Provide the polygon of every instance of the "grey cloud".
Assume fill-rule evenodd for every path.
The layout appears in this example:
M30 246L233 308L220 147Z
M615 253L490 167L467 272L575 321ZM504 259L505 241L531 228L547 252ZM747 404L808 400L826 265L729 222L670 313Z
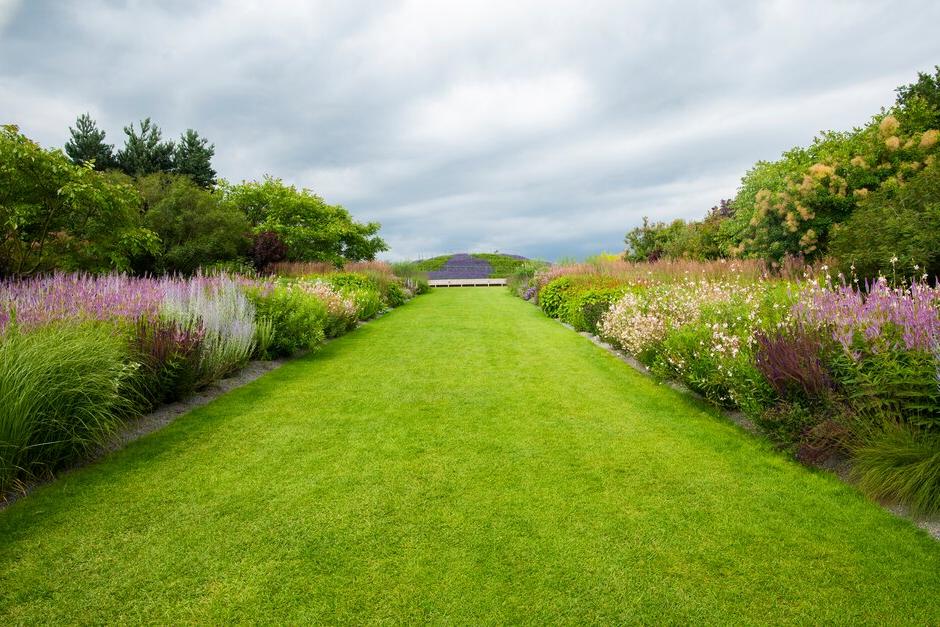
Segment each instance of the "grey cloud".
M893 100L892 88L940 61L940 48L933 32L940 10L936 2L811 2L807 0L754 2L618 2L610 0L445 3L430 0L394 2L107 2L0 1L0 115L46 145L62 146L76 114L89 109L118 144L123 124L150 115L172 136L193 126L217 144L217 170L231 181L274 174L347 206L359 220L380 220L394 259L452 251L494 249L548 258L620 249L624 233L646 215L658 219L700 216L721 198L731 196L747 166L808 140L821 128L851 128Z

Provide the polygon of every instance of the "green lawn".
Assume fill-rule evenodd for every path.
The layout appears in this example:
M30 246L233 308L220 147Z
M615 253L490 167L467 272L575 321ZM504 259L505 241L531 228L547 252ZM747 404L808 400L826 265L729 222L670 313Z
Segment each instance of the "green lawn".
M805 470L727 422L704 405L654 383L502 289L441 289L184 417L101 462L73 472L0 513L0 623L96 622L438 622L442 623L731 622L940 623L940 543L869 502L830 476Z

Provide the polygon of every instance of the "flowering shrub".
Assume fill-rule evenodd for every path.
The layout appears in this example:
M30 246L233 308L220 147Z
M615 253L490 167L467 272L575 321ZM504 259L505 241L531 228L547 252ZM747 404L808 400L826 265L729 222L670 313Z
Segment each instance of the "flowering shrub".
M324 329L327 337L335 337L349 330L355 326L359 318L359 307L354 296L349 293L343 293L335 289L328 283L321 279L302 279L295 283L296 288L320 300L326 308L328 318Z
M21 330L26 330L56 321L66 320L131 321L141 317L152 318L158 314L162 303L170 286L180 282L176 279L140 279L118 274L97 277L83 274L54 274L56 275L0 282L0 332L13 320Z
M198 358L206 331L199 325L184 326L175 320L141 317L136 322L131 344L134 354L141 367L134 380L140 393L142 407L147 408L183 398L193 391L197 385Z

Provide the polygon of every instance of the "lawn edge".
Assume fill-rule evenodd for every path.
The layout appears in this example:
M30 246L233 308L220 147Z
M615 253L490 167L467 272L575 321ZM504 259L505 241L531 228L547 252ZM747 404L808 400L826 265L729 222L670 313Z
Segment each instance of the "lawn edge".
M685 396L707 404L710 409L745 432L751 437L763 437L756 425L741 412L728 410L708 401L705 397L678 382L668 381L662 384ZM934 540L940 542L940 516L915 516L904 506L894 503L879 502L863 495L865 499L898 518L905 520L923 531ZM589 341L596 346L632 368L638 373L658 383L648 368L627 353L604 341L600 336L584 331L578 331L571 325L560 320L554 319L557 323ZM848 480L847 474L835 468L819 467L812 468L834 477L844 484L857 489L853 482Z
M301 350L290 356L267 360L251 360L242 369L228 377L214 382L184 399L175 402L162 405L147 413L124 423L106 444L82 460L57 470L48 477L21 482L18 487L0 494L0 513L19 501L25 499L38 489L56 482L63 476L99 462L139 440L168 426L180 418L199 408L206 406L230 392L245 386L290 363L303 359L327 345L350 335L358 329L382 318L395 309L384 309L370 319L359 321L354 329L338 337L325 339L314 348Z

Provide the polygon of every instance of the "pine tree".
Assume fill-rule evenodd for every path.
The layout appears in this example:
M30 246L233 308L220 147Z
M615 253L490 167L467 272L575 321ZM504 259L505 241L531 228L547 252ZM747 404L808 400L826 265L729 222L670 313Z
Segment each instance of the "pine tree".
M96 122L87 112L77 118L75 128L69 127L71 138L65 145L65 152L75 164L80 165L86 162L93 162L96 170L105 170L116 166L113 151L113 146L104 142L105 132L97 128Z
M194 129L188 129L181 137L174 154L174 171L188 176L198 185L205 188L213 186L216 181L216 171L212 168L211 160L214 155L214 145L208 143L208 139L202 138Z
M118 165L129 175L140 176L157 172L168 172L172 170L175 146L172 141L162 141L162 131L149 117L139 122L139 131L132 125L123 128L126 135L125 146L117 155Z

